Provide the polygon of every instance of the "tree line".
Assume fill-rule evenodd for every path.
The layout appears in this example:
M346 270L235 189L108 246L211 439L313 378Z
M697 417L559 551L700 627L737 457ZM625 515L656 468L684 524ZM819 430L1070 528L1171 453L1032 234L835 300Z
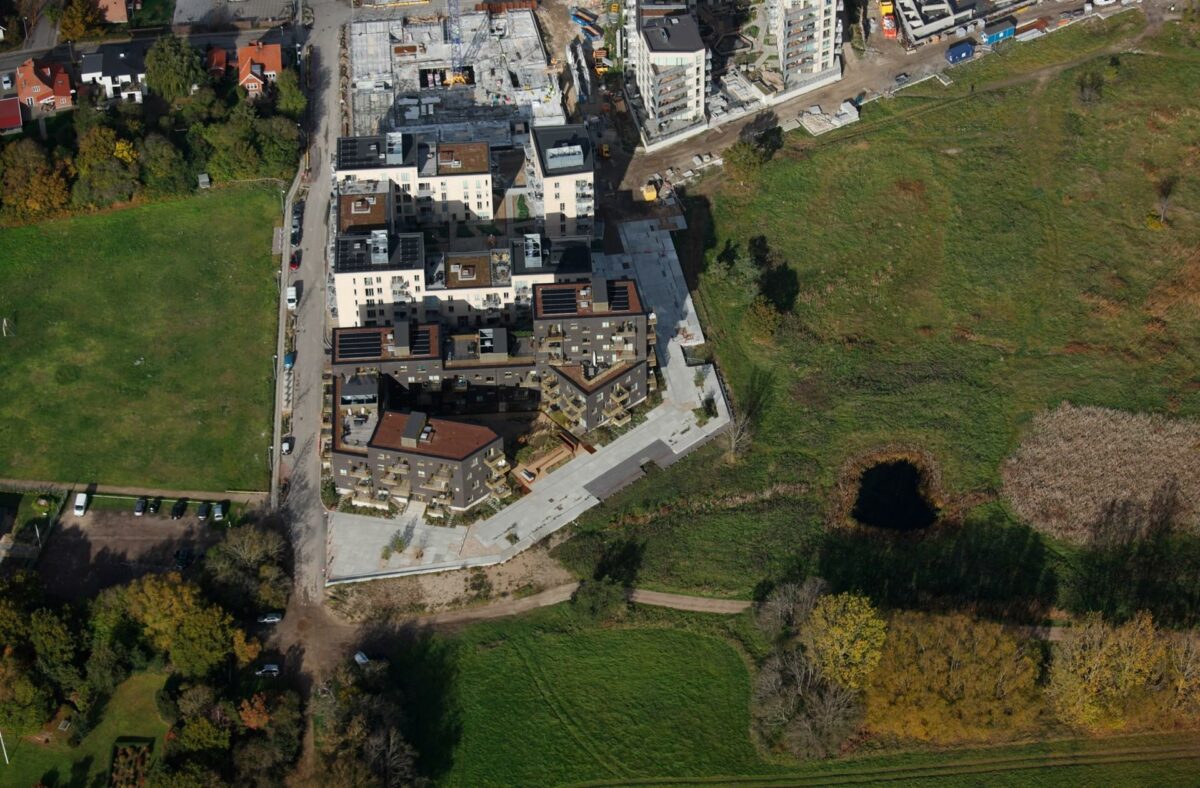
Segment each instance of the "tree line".
M1122 624L1111 624L1096 614L1088 615L1049 646L1024 631L958 613L943 615L901 610L885 616L864 595L830 592L823 580L810 578L804 582L780 584L756 609L757 623L774 648L759 666L754 692L753 715L758 734L769 748L801 757L826 757L840 752L855 737L867 736L879 741L945 744L1013 739L1054 730L1065 733L1194 727L1200 720L1200 633L1162 631L1149 613L1141 612Z
M146 55L146 89L143 102L121 101L112 104L101 97L82 98L75 112L51 120L54 131L45 144L28 136L8 143L0 152L0 220L8 224L30 223L68 213L190 193L197 188L197 175L206 172L214 183L265 178L290 179L295 170L301 139L297 121L303 114L307 103L294 71L285 68L270 96L248 103L244 91L228 80L214 84L203 67L199 52L177 37L169 35L157 40ZM69 122L53 123L61 117Z
M38 576L24 571L0 581L0 729L13 738L38 732L61 711L72 718L72 744L80 742L97 724L117 687L134 673L165 669L170 675L156 700L161 716L170 725L152 782L179 786L280 785L297 757L304 728L300 694L285 685L265 685L252 674L263 647L237 623L263 611L285 607L291 589L286 541L277 532L254 525L233 529L208 552L193 578L174 572L147 575L124 585L107 588L88 601L60 604L44 596ZM122 769L135 771L145 765L133 758Z

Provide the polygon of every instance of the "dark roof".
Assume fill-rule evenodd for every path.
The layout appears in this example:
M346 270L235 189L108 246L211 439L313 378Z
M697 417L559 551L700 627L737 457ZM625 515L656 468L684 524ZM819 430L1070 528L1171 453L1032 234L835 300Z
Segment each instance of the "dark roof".
M422 233L408 233L388 236L385 230L372 232L339 235L335 242L334 273L351 273L372 270L407 270L424 269L424 241Z
M409 134L392 133L385 135L379 135L352 137L340 137L337 142L336 163L337 169L356 169L379 168L395 166L415 166L415 148L413 136Z
M984 33L989 34L1005 30L1016 27L1015 22L1012 18L1007 18L992 22L984 27Z
M83 55L80 66L80 74L98 73L111 78L122 76L129 76L134 79L145 72L145 61L146 46L133 43L102 45L94 52Z
M649 48L656 52L693 52L704 49L698 26L690 14L673 14L673 15L643 19L642 24L643 36Z
M426 418L424 414L418 413L407 414L387 411L381 417L369 444L373 448L461 461L486 448L500 438L495 432L484 426L436 418ZM415 446L402 446L402 438L417 438ZM430 428L424 440L420 438L425 427ZM415 429L409 430L410 422Z
M534 318L545 319L594 316L646 314L634 280L604 280L597 277L588 282L543 284L534 285ZM596 302L595 289L604 286L605 298L598 309Z
M535 148L543 175L550 177L576 173L593 172L594 166L592 142L584 126L576 124L559 126L537 127L532 130Z
M519 236L511 240L513 272L519 275L538 273L552 273L558 276L581 276L592 273L591 247L586 241L577 239L552 240L546 237L540 237L536 239Z

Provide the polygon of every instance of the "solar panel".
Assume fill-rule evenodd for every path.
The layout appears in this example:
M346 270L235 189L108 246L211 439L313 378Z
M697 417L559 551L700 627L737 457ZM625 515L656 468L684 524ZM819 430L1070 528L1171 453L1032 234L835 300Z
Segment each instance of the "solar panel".
M337 338L337 357L341 360L349 360L378 358L382 356L383 347L381 334L377 331L370 332L338 333Z
M630 305L629 284L622 282L609 282L607 287L610 310L615 312L626 311L630 310Z
M573 314L577 312L577 302L576 291L574 287L561 289L541 290L541 312L546 315L552 315Z
M431 350L431 330L427 327L418 327L411 343L410 352L413 356L428 355Z

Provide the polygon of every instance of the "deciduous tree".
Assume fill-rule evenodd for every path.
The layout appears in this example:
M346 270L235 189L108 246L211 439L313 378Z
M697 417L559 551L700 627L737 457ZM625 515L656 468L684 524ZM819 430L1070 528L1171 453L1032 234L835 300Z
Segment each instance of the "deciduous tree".
M8 215L20 220L33 221L51 216L59 212L66 206L68 199L67 185L58 167L52 167L42 147L34 139L24 138L5 147L0 157L0 169L3 173L3 190L0 194L0 204Z
M287 67L277 77L275 85L276 97L276 111L294 120L299 120L305 113L307 106L307 99L299 83L299 79L296 71Z
M101 29L104 20L96 0L70 0L63 11L59 27L59 34L62 39L70 41L77 41L94 35Z
M202 65L199 53L184 40L172 34L168 34L157 39L146 55L146 84L149 89L169 102L185 97L191 92L193 85L203 85L207 80L207 75Z
M886 625L868 598L854 594L845 593L822 597L815 606L801 635L815 664L827 679L849 689L861 689L880 660L886 636Z

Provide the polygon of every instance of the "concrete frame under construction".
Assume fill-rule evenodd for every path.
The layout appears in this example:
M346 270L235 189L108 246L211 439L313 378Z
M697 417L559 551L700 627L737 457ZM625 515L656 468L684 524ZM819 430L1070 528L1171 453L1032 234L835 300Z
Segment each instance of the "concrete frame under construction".
M347 28L352 134L365 135L397 130L418 131L463 124L494 124L522 120L533 126L565 124L562 99L532 11L516 10L494 16L481 12L461 15L462 53L470 84L447 86L452 67L452 51L445 14L350 23Z

